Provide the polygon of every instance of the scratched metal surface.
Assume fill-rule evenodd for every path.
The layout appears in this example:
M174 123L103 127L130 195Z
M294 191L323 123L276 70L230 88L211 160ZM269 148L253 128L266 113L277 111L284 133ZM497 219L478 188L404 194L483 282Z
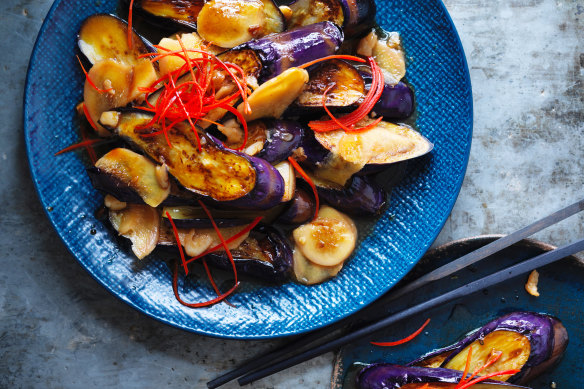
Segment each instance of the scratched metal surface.
M3 0L0 5L1 52L0 137L0 200L4 207L0 219L0 252L2 256L0 275L0 388L100 388L104 387L143 388L200 388L208 380L243 360L277 344L270 341L242 342L207 338L180 331L138 314L102 289L72 258L51 228L38 202L28 170L22 133L22 96L27 64L36 35L50 6L51 0ZM467 54L473 84L475 115L473 148L465 182L451 216L435 244L472 235L509 232L582 196L584 144L584 4L579 0L446 0L446 4L457 27ZM328 387L333 356L329 354L259 382L253 388L289 388L301 386L307 389ZM535 236L556 246L582 237L584 217L578 216Z

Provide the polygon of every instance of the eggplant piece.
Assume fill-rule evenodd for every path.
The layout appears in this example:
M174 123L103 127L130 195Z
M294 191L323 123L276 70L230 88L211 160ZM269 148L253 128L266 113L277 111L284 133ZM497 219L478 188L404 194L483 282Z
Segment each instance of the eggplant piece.
M236 249L230 250L234 260L238 272L272 283L281 283L289 280L293 266L293 256L292 249L288 241L279 231L272 227L264 226L257 226L250 234ZM232 266L225 252L218 251L207 255L205 258L209 264L229 271Z
M155 51L151 44L132 30L132 47L130 48L128 44L128 24L123 20L110 14L95 14L84 20L78 33L78 45L81 51L91 64L93 65L102 60L109 59L113 59L120 63L131 65L136 65L142 62L151 62L146 58L140 58L140 56Z
M384 79L387 84L394 85L405 77L406 71L405 54L401 45L401 41L399 33L395 32L387 32L378 28L371 32L359 42L357 49L357 54L367 57L372 56L380 67L384 75Z
M198 15L202 8L205 2L204 0L135 0L134 5L134 9L143 16L147 20L163 28L178 29L196 30L196 22ZM129 0L125 0L125 4L129 4Z
M462 371L440 368L409 367L390 364L377 363L368 366L360 371L356 379L358 389L420 389L426 384L430 384L429 388L435 388L454 389L457 384L462 379ZM528 389L528 388L511 384L510 383L488 379L471 387L478 389Z
M366 166L372 166L383 169L390 164L416 158L426 154L432 150L433 144L420 134L409 127L382 121L375 128L359 133L347 133L341 129L324 133L315 133L316 140L325 148L331 151L324 162L320 163L314 174L320 178L344 185L347 180ZM372 123L373 119L365 119L357 123L358 128Z
M227 205L240 206L257 206L263 208L270 208L280 202L283 194L283 180L277 171L268 162L234 151L226 150L209 136L200 133L201 151L199 151L195 135L189 126L175 126L166 133L173 147L169 147L163 134L148 136L161 130L157 124L149 125L153 115L135 110L111 112L114 119L107 124L112 131L143 150L155 161L166 164L170 173L188 190L211 198L217 201L225 201Z
M170 183L167 171L165 166L158 166L145 157L127 149L121 148L116 148L107 153L98 160L94 167L88 169L89 175L95 187L108 193L119 199L127 199L131 202L143 202L152 207L157 207L170 195Z
M102 114L107 111L116 108L125 106L140 98L145 94L139 88L150 86L156 79L156 73L149 61L141 62L134 66L116 61L115 59L105 59L96 63L88 72L88 76L98 88L109 90L109 92L101 92L95 89L88 80L85 81L84 90L84 105L91 120L96 126L97 134L103 137L112 135L99 122Z
M292 235L294 239L295 246L308 260L317 265L331 267L341 264L351 255L356 245L358 234L357 229L353 221L346 215L328 206L324 206L319 209L318 217L309 223L300 226L293 230Z
M247 42L232 49L235 53L242 50L253 50L261 60L262 64L259 80L263 82L280 74L291 67L299 66L306 63L335 53L343 42L343 33L333 22L322 22L272 35Z
M130 240L132 244L132 250L138 259L142 259L153 251L156 247L159 241L160 225L160 216L157 209L147 205L133 204L128 204L123 209L116 211L110 209L109 214L109 220L114 229L121 235Z
M202 38L223 48L231 48L250 40L260 38L269 34L285 31L285 20L282 13L272 0L210 0L205 2L197 17L197 29Z
M288 5L292 11L292 15L287 26L290 28L309 25L320 22L329 21L334 23L343 29L347 37L354 37L362 34L374 26L375 22L376 6L374 0L297 0Z
M372 217L379 216L383 211L387 204L387 195L385 191L374 182L374 180L366 176L353 176L348 187L340 189L334 186L324 186L320 180L313 180L317 188L319 197L334 208L347 213L353 216L366 217Z
M484 372L512 369L522 369L519 373L505 379L510 382L522 384L534 378L559 361L568 344L568 335L566 329L558 319L549 315L530 312L513 312L496 319L470 334L460 341L451 346L430 353L408 364L410 366L438 366L460 370L464 370L469 347L473 346L473 353L470 367L471 371L484 361L494 349L503 352L503 356Z
M408 85L401 81L397 83L398 84L385 82L384 88L382 94L372 110L379 116L382 116L387 119L404 119L410 117L414 111L415 103L414 92ZM365 88L368 92L372 81L372 77L369 69L365 70L362 66L358 71L365 83Z
M278 163L285 160L293 154L294 150L298 148L302 141L305 131L304 127L297 122L285 120L264 120L255 123L259 128L260 133L263 130L265 138L262 149L258 152L256 156L274 164Z
M355 67L344 61L338 60L331 60L326 62L310 73L310 79L302 93L295 102L295 106L321 111L323 103L323 94L328 90L325 103L329 109L337 111L358 106L366 94L366 86L362 77Z
M269 223L273 221L281 212L283 207L279 206L263 211L251 211L212 209L210 211L218 227L232 227L250 224L256 217L262 217L262 222ZM163 222L171 227L166 214L168 212L171 216L177 228L213 228L213 225L202 207L194 206L165 206L162 211Z
M302 189L297 187L294 193L294 195L287 209L278 217L278 221L285 224L302 224L308 222L314 216L316 205L313 195Z

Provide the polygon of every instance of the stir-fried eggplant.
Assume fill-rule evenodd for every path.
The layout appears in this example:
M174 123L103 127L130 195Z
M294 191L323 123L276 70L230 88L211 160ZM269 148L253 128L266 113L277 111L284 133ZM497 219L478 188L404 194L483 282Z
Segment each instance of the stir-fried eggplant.
M278 221L285 224L302 224L307 222L314 216L316 206L313 195L301 188L297 187L290 203L283 213L278 217Z
M258 55L262 63L262 68L259 81L265 81L278 75L291 67L298 66L316 59L333 54L338 50L343 40L343 33L336 25L330 22L321 22L261 38L247 42L232 49L233 51L252 50Z
M231 48L250 40L260 38L269 34L282 32L285 28L285 22L284 17L272 0L210 0L205 2L197 17L197 29L202 38L223 48Z
M126 22L112 15L104 14L97 14L91 16L84 20L78 34L78 45L81 51L91 64L95 64L99 61L107 59L113 59L121 63L129 65L136 65L144 61L149 62L148 59L140 58L140 55L155 51L150 43L133 31L131 35L132 39L132 48L128 44L128 26Z
M261 226L255 228L245 240L235 249L231 251L238 272L258 278L273 283L278 283L286 281L290 279L293 262L292 250L286 238L278 231L274 228L266 226ZM214 252L205 257L210 264L227 270L231 270L231 264L225 252Z
M84 104L89 118L95 125L98 135L105 137L111 135L99 122L102 114L108 110L128 105L143 95L140 87L147 87L156 80L156 74L152 66L148 61L140 63L134 66L118 62L114 59L105 59L97 62L90 70L84 88ZM102 89L97 91L96 87Z
M318 190L319 197L334 208L342 211L354 216L366 217L379 216L386 206L387 196L386 192L381 188L370 178L366 176L353 176L349 183L348 187L340 187L337 185L328 185L321 180L313 180Z
M429 388L454 389L462 378L462 371L440 368L408 367L390 364L377 363L366 367L358 374L356 383L359 389L420 389L424 387ZM506 382L491 380L486 380L471 387L478 389L528 389L522 386L513 385Z
M88 169L88 173L95 188L106 192L121 200L131 202L143 202L152 207L157 207L170 195L170 180L165 166L156 165L146 157L124 148L115 148L100 158L93 167Z
M332 60L324 63L317 70L310 72L310 79L302 93L295 102L295 105L304 108L309 108L322 110L324 93L327 93L324 103L330 110L340 110L344 108L355 108L363 98L366 92L364 81L357 69L345 61L337 60Z
M484 362L491 354L493 350L503 352L502 357L485 371L485 373L498 370L517 369L522 370L515 375L499 378L512 382L522 384L537 376L557 362L563 354L568 344L568 337L566 329L558 319L548 315L529 312L513 312L492 321L455 344L446 348L432 352L412 362L408 365L436 367L438 366L453 369L464 370L469 347L473 348L471 363L471 371Z
M431 151L434 146L427 139L411 128L382 121L375 127L369 130L357 133L347 133L341 130L332 131L324 133L316 133L315 138L322 146L331 152L315 171L315 176L344 185L350 177L368 165L382 166L419 157ZM356 125L365 126L371 123L373 119L364 119Z
M358 36L372 27L375 22L375 18L376 6L374 0L295 0L288 6L292 9L292 14L289 21L289 28L293 28L312 24L325 21L333 22L338 26L342 27L348 37Z
M397 83L391 82L385 82L384 88L382 94L372 110L377 114L387 119L404 119L410 117L414 110L414 94L412 89L402 81ZM359 72L365 83L366 90L369 90L372 79L370 71L360 66Z
M196 23L197 17L205 2L204 0L135 0L133 5L135 10L142 15L149 21L163 28L196 29ZM130 0L124 0L127 6Z
M257 157L260 157L273 164L278 163L288 158L301 143L305 130L299 123L293 121L283 120L265 120L257 124L265 134L265 141L261 150L257 153Z
M222 227L230 227L250 224L256 217L262 217L262 223L271 223L277 218L284 208L283 206L278 206L262 211L237 210L231 209L228 210L213 208L209 209L217 226ZM198 206L165 206L162 210L163 223L170 225L169 221L166 214L168 212L177 228L212 228L213 226L211 221L202 207Z
M141 149L157 162L166 164L170 173L187 189L219 201L235 201L254 191L258 202L273 205L272 197L282 198L282 184L273 183L279 178L279 173L269 164L259 158L247 157L241 153L224 149L205 135L200 134L200 152L193 129L175 126L166 132L172 147L168 145L164 134L156 132L161 132L160 126L150 123L153 116L147 113L133 111L113 112L116 119L108 123L108 127L116 134L128 140ZM279 191L274 196L273 190Z

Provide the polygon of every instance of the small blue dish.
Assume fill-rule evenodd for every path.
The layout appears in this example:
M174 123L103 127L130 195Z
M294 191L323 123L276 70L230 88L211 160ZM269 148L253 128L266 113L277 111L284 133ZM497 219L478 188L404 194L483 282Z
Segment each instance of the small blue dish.
M458 36L443 4L438 0L388 0L378 2L378 22L384 29L401 32L409 63L407 78L416 90L417 106L416 128L435 144L432 154L408 165L407 176L392 192L391 205L375 225L362 232L362 240L353 257L337 278L321 285L310 287L289 283L275 288L247 281L230 300L235 307L222 303L205 309L188 309L178 304L171 291L171 272L162 258L149 258L140 262L120 246L116 238L94 215L103 198L90 184L81 153L69 153L55 157L55 152L79 141L74 106L81 101L84 79L75 57L77 32L84 18L96 13L115 13L117 0L86 1L56 0L41 29L30 62L25 93L25 137L32 176L41 200L54 227L72 254L95 279L115 295L136 309L165 323L197 333L225 338L256 339L293 335L322 327L350 314L372 302L390 288L408 272L433 242L445 222L458 195L467 166L472 134L472 94L467 64ZM194 274L181 292L184 298L193 301L206 301L216 296L203 275Z
M539 297L530 296L523 288L528 276L518 277L427 312L400 323L365 340L351 344L340 350L336 357L331 389L355 389L355 377L365 365L378 362L406 364L431 351L452 345L466 334L503 315L515 311L530 311L550 314L560 319L568 331L569 343L565 353L559 364L527 384L531 388L549 388L554 381L557 388L575 388L574 384L582 376L581 351L584 346L584 329L582 322L584 307L582 300L584 293L584 262L573 255L560 261L539 269ZM453 275L447 280L439 281L416 294L404 298L395 304L395 312L429 299L496 271L553 249L553 246L534 240L526 239L477 263ZM407 278L419 276L492 242L501 236L491 235L464 239L448 243L433 250L424 256ZM428 318L432 319L424 332L410 342L394 347L381 347L370 345L370 341L391 341L404 338L420 326Z

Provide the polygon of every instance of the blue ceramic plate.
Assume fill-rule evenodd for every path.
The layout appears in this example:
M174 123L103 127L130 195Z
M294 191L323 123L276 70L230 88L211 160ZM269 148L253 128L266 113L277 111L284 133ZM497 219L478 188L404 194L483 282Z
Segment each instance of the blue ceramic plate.
M74 106L82 100L83 77L76 59L76 35L82 21L91 14L102 12L116 12L117 0L85 1L57 0L46 18L38 37L30 62L25 95L25 135L32 176L48 216L69 250L96 280L118 297L136 309L164 322L186 330L218 337L248 339L268 338L296 334L327 325L369 304L386 291L407 273L433 242L448 216L459 192L467 165L472 135L472 96L467 64L458 36L443 4L438 0L387 0L378 2L378 21L384 28L401 32L409 64L407 78L415 88L418 105L416 127L435 144L432 155L409 164L407 176L393 192L390 207L375 225L362 233L363 238L353 257L337 278L319 286L307 287L290 283L276 288L247 281L229 301L237 308L222 303L209 308L196 310L184 308L176 301L171 290L171 274L165 262L156 257L139 262L119 246L117 239L93 216L103 198L93 189L85 172L85 164L81 153L70 153L55 157L54 152L79 141ZM214 297L214 293L203 277L194 275L180 293L190 301L205 301ZM221 287L230 286L227 279Z
M581 382L582 372L582 349L584 345L584 329L582 322L584 307L582 300L584 293L584 262L572 256L537 270L540 274L538 288L540 296L536 298L528 294L523 288L528 276L519 277L435 309L394 326L370 339L347 346L337 354L331 388L336 389L355 389L354 379L358 371L366 364L381 362L405 364L431 351L453 344L466 334L503 315L515 311L532 311L550 314L559 318L567 329L569 336L569 343L563 358L557 366L527 384L531 388L549 388L552 381L559 388L575 388L574 382ZM394 307L396 311L428 299L509 266L553 249L555 247L533 240L524 240L482 261L475 267L470 267L420 293L421 297L407 296ZM420 262L408 277L423 274L492 242L500 236L480 236L449 243L429 252ZM369 341L390 341L404 338L422 324L426 318L432 319L423 333L409 343L394 347L378 347L370 345Z

